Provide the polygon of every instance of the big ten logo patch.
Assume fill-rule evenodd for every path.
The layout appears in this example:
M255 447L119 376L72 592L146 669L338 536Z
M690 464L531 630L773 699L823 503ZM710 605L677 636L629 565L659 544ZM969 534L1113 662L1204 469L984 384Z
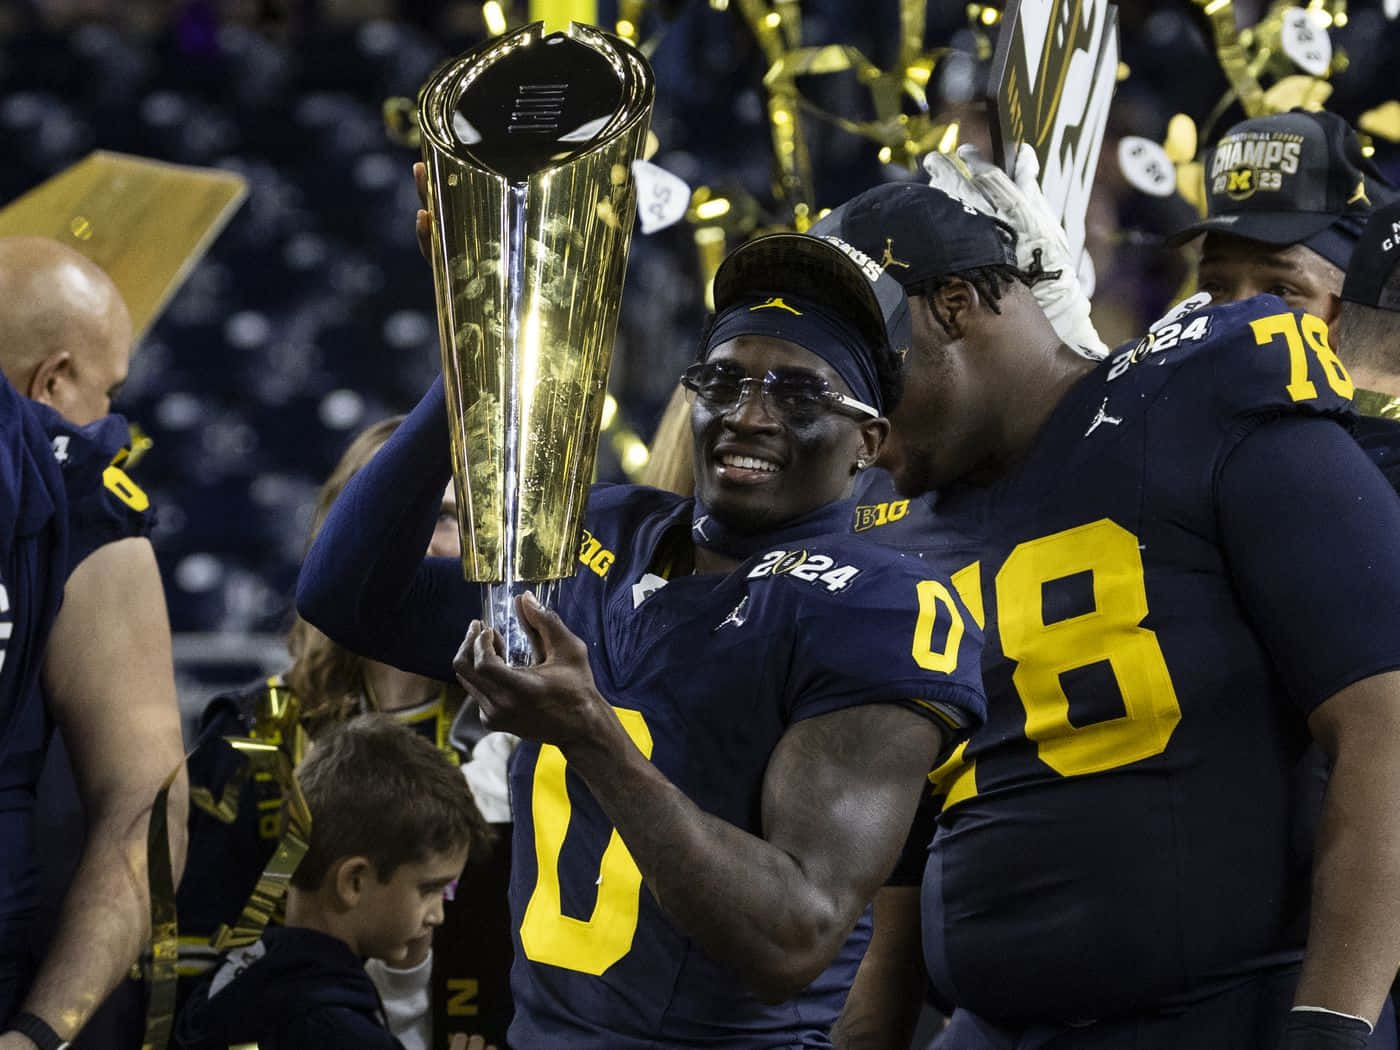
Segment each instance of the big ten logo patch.
M579 553L579 561L600 577L606 577L615 559L615 553L605 548L589 531L583 530Z
M1211 174L1211 193L1227 195L1232 200L1240 201L1250 198L1257 192L1277 192L1283 188L1284 177L1298 173L1303 139L1297 134L1249 132L1223 138L1213 156Z
M904 499L868 505L856 506L853 531L862 531L899 521L908 514L910 500Z

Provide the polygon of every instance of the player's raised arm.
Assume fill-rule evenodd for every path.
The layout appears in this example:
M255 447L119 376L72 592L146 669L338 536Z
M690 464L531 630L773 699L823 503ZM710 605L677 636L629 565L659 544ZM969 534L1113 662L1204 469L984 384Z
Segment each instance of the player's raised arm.
M477 614L476 588L464 582L459 564L449 559L423 559L440 511L443 489L451 478L451 459L442 383L439 378L376 456L350 481L333 506L304 563L297 588L297 612L339 644L368 657L441 680L452 680L451 662L468 619Z

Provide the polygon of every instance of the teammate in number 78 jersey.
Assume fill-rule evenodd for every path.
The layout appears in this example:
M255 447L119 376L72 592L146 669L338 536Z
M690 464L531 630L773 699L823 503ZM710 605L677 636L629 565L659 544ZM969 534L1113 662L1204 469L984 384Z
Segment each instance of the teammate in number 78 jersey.
M1266 295L1219 307L1204 296L1187 301L1140 340L1096 364L1064 347L1024 284L1006 276L1010 231L930 187L899 185L868 190L815 227L904 261L915 338L884 459L902 496L937 492L919 544L926 559L953 578L987 634L983 665L989 719L933 777L941 806L921 889L923 955L936 991L958 1009L946 1043L959 1049L1226 1046L1263 1048L1362 1045L1378 1020L1400 957L1400 832L1393 815L1400 764L1400 503L1350 435L1352 380L1328 345L1326 323ZM1294 835L1306 822L1295 768L1312 736L1334 760L1316 851ZM843 1024L866 1021L872 1000L859 980Z

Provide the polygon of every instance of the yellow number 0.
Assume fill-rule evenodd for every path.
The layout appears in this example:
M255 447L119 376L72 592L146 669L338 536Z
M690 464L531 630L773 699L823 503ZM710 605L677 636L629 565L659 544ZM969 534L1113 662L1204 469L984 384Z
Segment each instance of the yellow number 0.
M1291 313L1267 316L1250 322L1259 346L1272 344L1279 336L1283 337L1290 356L1290 381L1285 388L1294 402L1314 399L1317 395L1317 388L1308 378L1308 365L1304 342L1311 348L1321 364L1329 387L1341 397L1352 398L1355 385L1342 363L1328 343L1326 323L1313 314L1303 314L1300 328L1298 317Z
M572 813L565 782L566 762L559 748L546 744L540 750L534 774L531 800L538 878L521 923L521 943L527 957L534 961L599 976L629 952L638 923L642 875L615 828L602 855L594 911L585 921L563 914L559 875L559 860ZM647 758L651 757L653 742L644 718L639 711L614 708L626 732Z
M946 586L935 580L922 580L917 585L919 609L912 648L912 657L921 668L949 674L956 669L960 644L965 628L959 607ZM932 633L937 622L939 605L947 609L951 617L942 653L932 650Z
M133 482L125 472L114 464L104 469L103 479L105 487L134 511L143 512L149 507L149 498L143 490Z

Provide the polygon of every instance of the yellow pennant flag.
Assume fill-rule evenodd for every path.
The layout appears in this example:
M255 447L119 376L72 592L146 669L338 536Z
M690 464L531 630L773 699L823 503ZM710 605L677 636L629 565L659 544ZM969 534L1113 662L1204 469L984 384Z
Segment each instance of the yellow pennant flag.
M149 327L247 194L246 179L232 172L170 164L112 152L97 151L0 209L0 236L28 235L54 238L87 256L111 277L127 302L137 340Z

